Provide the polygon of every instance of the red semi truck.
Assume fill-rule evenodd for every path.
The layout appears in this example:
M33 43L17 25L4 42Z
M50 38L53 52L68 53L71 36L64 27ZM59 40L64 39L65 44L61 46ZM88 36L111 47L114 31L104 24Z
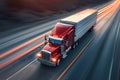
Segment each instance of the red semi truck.
M57 23L52 30L48 37L48 41L47 43L40 52L36 54L37 59L42 63L40 64L43 64L51 66L58 66L60 62L61 59L66 57L68 53L71 48L75 48L76 44L78 44L79 39L89 30L92 29L96 22L97 12L96 10L92 9L87 9L82 11L81 11L75 14L60 20L61 21Z

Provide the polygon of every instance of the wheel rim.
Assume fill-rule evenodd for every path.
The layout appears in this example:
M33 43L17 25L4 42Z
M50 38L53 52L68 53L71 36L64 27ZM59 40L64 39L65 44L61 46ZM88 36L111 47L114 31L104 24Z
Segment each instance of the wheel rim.
M60 59L58 59L57 63L57 67L60 63Z
M74 44L73 47L74 48L77 46Z

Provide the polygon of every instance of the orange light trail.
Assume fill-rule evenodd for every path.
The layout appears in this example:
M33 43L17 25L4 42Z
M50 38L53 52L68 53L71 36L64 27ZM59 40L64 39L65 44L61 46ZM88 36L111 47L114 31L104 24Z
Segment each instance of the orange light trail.
M39 47L43 44L45 43L43 42L41 43L40 43L37 45L33 47L22 53L13 58L5 63L4 63L0 65L0 69L1 69L16 61L17 60L26 55L32 51Z
M118 1L115 1L113 4L109 5L106 7L98 11L99 12L97 16L98 17L99 17L97 21L99 21L104 17L103 14L106 15L110 12L112 12L113 11L119 7L119 5Z
M39 39L40 39L45 35L43 34L30 40L24 43L19 45L16 47L9 50L4 53L3 52L0 56L0 58L2 58L16 51L16 50L20 50L18 49L25 47L26 45L30 45L29 44L34 42L38 40ZM46 34L50 33L48 32L46 33L44 34Z

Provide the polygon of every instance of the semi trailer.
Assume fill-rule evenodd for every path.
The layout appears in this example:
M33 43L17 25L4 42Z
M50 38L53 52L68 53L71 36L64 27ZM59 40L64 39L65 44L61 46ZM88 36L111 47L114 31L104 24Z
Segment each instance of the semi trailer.
M97 14L97 10L91 9L88 9L81 11L77 13L62 19L57 23L56 24L53 29L52 29L50 34L49 34L47 39L48 39L46 44L40 52L36 54L37 59L42 63L40 64L44 64L50 66L57 66L59 65L62 58L66 58L69 53L69 50L73 48L75 48L76 44L78 44L79 41L82 36L90 30L91 30L96 23Z

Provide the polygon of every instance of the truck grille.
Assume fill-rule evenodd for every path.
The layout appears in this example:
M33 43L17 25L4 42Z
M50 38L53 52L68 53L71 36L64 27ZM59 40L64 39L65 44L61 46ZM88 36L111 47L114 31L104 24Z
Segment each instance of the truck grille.
M46 52L43 52L42 54L42 58L46 60L50 61L50 54Z

